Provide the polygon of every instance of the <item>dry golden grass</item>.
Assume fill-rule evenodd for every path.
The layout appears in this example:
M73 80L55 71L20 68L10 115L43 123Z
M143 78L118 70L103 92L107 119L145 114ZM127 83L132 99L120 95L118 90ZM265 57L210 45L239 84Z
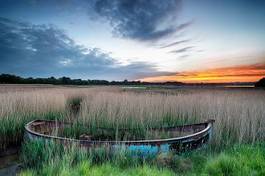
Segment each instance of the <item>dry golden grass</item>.
M213 142L218 145L224 145L232 143L253 142L265 139L265 92L261 90L231 90L227 89L223 90L219 89L215 90L208 89L206 90L192 90L178 94L154 94L151 92L146 93L122 92L116 92L116 93L104 91L90 95L84 101L82 105L81 117L85 120L96 121L95 118L104 117L110 122L115 123L128 120L131 124L131 118L145 125L149 125L166 122L174 123L174 121L183 123L204 121L210 119L216 119Z
M41 86L25 87L17 85L15 86L0 86L0 117L1 121L9 119L21 128L26 122L39 117L38 114L43 114L47 112L67 112L65 105L68 99L75 97L82 97L81 108L78 119L87 124L100 126L109 125L114 126L121 125L137 125L148 126L159 125L161 126L204 121L210 119L215 119L213 139L213 144L219 147L235 143L253 143L265 139L265 90L239 89L190 89L186 88L173 90L143 90L125 90L119 87L83 87ZM0 124L0 132L2 136L7 132L9 127ZM69 115L65 115L65 119L69 119ZM16 132L11 130L10 132Z

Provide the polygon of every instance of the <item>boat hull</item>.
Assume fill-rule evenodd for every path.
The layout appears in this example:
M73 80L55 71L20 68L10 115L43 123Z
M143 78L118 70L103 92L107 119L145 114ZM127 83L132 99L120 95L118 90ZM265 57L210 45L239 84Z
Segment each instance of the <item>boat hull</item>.
M47 127L54 128L61 128L66 125L70 124L56 121L40 120L36 120L26 124L25 129L26 130L25 134L28 140L36 140L41 139L41 140L58 142L66 146L72 145L73 144L81 147L90 149L99 148L103 147L111 151L114 150L121 150L121 148L124 148L130 152L145 156L146 155L151 155L161 153L166 153L170 152L179 153L191 150L196 149L204 145L211 139L213 127L214 120L210 120L204 123L193 124L167 128L156 129L154 130L183 131L188 130L192 130L195 132L186 136L163 139L144 140L124 141L109 141L87 140L83 140L67 138L56 136L51 135L39 132L41 128ZM201 128L202 130L197 131Z

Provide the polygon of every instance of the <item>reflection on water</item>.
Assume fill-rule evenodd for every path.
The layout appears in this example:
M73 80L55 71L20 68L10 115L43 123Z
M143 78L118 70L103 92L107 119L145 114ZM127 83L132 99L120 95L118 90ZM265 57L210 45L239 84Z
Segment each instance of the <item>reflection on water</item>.
M2 169L14 164L17 164L19 160L18 154L11 154L13 155L9 155L2 157L0 157L0 169Z
M228 87L235 88L254 88L254 85L227 85L222 87L227 87L230 88Z
M13 175L15 176L19 170L20 166L19 159L19 157L17 153L13 154L0 157L0 176L13 176Z

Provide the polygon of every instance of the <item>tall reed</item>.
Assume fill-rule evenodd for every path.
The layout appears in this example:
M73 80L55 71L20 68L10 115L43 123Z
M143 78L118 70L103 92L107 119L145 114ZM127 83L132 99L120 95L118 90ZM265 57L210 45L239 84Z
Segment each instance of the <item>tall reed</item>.
M52 119L59 118L68 121L74 121L92 127L129 128L143 128L178 125L204 121L210 119L215 119L213 139L212 141L213 147L222 147L237 143L254 143L265 139L265 94L264 90L238 89L193 89L185 88L172 90L158 89L125 90L120 87L59 87L55 86L34 88L19 86L10 89L5 86L0 86L0 134L1 146L5 146L9 143L20 143L23 136L24 124L34 119L45 118ZM78 100L78 113L71 111L69 107L69 101L76 97L83 97Z

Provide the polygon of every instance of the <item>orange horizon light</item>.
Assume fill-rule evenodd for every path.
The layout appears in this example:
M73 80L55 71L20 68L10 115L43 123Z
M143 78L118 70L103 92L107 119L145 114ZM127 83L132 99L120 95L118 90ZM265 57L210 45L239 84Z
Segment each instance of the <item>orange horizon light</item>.
M210 69L206 70L196 71L184 72L176 73L175 75L163 76L148 77L146 78L140 79L141 81L152 82L158 82L175 81L189 83L220 83L241 82L255 82L262 78L263 77L265 77L265 64L255 64L257 65L240 66L221 68Z

